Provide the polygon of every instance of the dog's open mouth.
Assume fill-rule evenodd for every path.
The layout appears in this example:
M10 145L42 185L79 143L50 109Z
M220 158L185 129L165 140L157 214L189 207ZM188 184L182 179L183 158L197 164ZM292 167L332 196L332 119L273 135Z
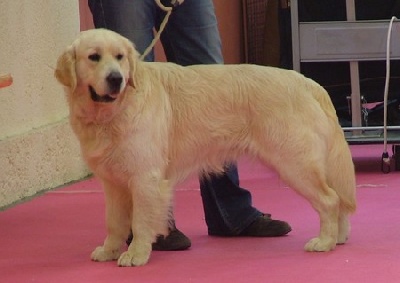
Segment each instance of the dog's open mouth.
M90 96L91 94L91 99L95 102L100 102L107 103L115 101L117 97L116 95L107 94L102 96L98 95L92 86L89 86Z

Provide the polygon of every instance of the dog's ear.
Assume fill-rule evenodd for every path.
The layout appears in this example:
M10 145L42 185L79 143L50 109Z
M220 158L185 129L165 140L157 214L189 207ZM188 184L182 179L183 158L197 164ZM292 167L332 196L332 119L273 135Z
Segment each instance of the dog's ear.
M139 58L139 54L134 47L134 46L131 42L129 45L128 59L129 61L129 69L130 67L129 74L129 79L128 83L134 88L136 88L137 85L136 80L136 72L138 60L140 60Z
M73 46L69 46L64 52L58 59L56 68L54 74L58 81L65 86L73 90L76 88L77 83L75 67L75 51Z

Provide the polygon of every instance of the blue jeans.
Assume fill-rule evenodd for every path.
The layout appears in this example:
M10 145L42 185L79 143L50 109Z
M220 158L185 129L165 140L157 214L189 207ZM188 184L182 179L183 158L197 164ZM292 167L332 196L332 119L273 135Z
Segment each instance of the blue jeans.
M221 48L221 42L212 0L185 0L172 14L166 27L161 36L161 41L168 61L183 65L223 63ZM209 234L222 235L237 235L252 223L262 213L252 206L251 193L239 186L239 179L236 165L230 164L224 174L200 180L200 187L208 230ZM163 11L158 8L154 0L88 0L96 28L106 28L117 32L133 41L140 54L149 46L153 38L153 28L158 29L165 15ZM154 53L152 52L144 59L148 61L154 61Z

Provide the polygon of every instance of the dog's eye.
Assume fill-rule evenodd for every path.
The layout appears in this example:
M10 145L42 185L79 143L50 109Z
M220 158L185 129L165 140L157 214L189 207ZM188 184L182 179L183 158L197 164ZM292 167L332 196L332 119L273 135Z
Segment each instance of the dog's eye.
M116 57L116 58L118 61L122 60L124 56L122 54L118 54Z
M96 62L99 62L101 58L101 56L99 54L95 53L96 54L92 54L88 56L89 60Z

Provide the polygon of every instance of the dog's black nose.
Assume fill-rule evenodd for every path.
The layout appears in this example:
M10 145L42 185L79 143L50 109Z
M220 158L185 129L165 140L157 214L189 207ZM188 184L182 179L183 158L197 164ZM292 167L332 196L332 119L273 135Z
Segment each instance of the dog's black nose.
M108 84L111 92L114 93L118 93L120 90L121 85L123 78L120 72L114 71L110 73L106 78Z

